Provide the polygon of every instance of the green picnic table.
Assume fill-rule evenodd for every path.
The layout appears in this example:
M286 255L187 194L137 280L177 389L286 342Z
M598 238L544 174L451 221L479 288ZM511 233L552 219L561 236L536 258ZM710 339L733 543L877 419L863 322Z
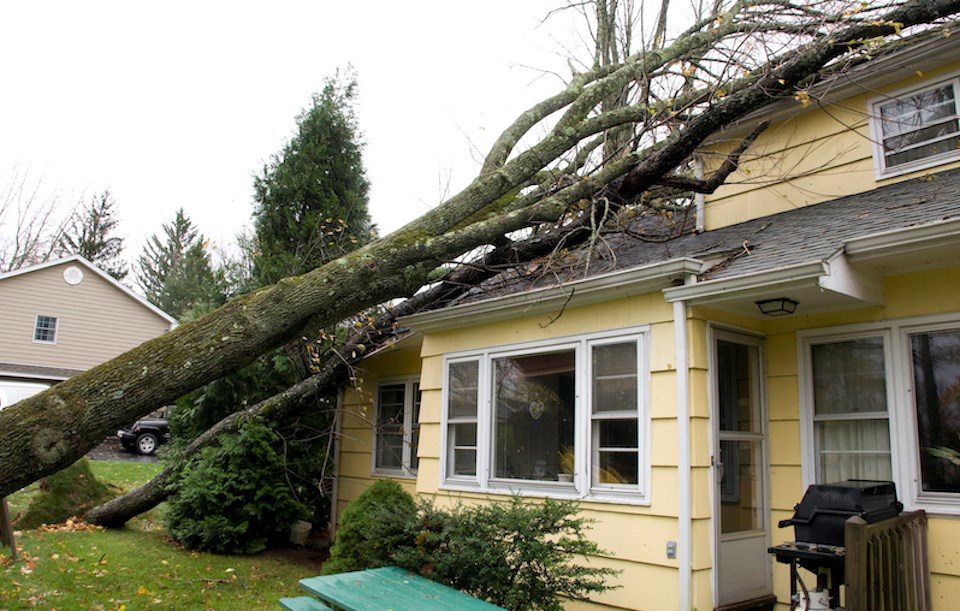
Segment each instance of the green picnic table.
M283 608L291 610L317 610L328 609L327 605L346 611L503 611L502 608L400 568L394 567L382 567L374 569L301 579L299 583L302 589L319 599L301 597L281 599L280 603Z

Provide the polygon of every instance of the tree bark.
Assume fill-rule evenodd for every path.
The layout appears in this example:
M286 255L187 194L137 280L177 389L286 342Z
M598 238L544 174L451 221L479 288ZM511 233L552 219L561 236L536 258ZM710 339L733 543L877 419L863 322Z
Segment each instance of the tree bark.
M510 158L511 152L533 118L524 115L496 144L483 173L468 186L443 204L393 234L307 273L234 300L210 315L187 324L0 412L0 497L71 464L122 425L250 362L258 355L289 340L311 315L324 325L331 325L371 306L412 294L428 281L433 270L480 245L496 243L512 231L560 218L571 204L629 173L627 186L638 192L650 187L690 155L703 140L719 128L770 102L772 96L789 95L796 85L816 75L827 62L870 41L918 23L925 23L960 11L960 0L916 0L907 2L875 21L854 26L809 44L769 68L728 83L727 96L708 107L661 143L613 162L592 176L519 208L509 209L512 203L526 200L520 189L577 144L613 127L644 120L652 110L644 105L591 114L601 101L624 83L650 71L650 65L666 66L695 50L701 53L720 37L738 31L738 26L718 19L716 26L692 33L668 47L626 60L622 67L591 75L592 81L564 90L563 101L572 98L555 127L542 140Z

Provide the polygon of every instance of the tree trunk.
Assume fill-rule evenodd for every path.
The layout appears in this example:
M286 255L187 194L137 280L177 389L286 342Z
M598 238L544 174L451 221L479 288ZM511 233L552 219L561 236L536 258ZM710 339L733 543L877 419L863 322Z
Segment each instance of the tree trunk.
M650 75L653 66L667 67L693 50L705 51L716 39L739 32L738 26L718 19L716 25L683 37L670 47L626 60L622 68L603 70L576 81L545 109L572 99L554 128L539 142L511 157L511 152L533 119L525 113L498 141L488 158L487 170L460 193L401 230L308 273L233 300L210 315L187 324L0 412L0 497L73 463L120 426L252 361L258 355L289 340L311 315L323 325L332 325L368 307L415 293L437 267L479 246L497 243L512 231L560 218L572 204L630 172L629 186L639 191L647 189L691 154L712 132L770 102L771 96L789 95L797 84L817 74L826 63L863 44L915 24L927 22L960 11L960 0L909 1L878 20L853 26L782 57L764 73L753 73L728 83L727 96L714 101L668 139L650 149L624 157L568 187L544 195L531 204L523 190L538 173L582 141L613 127L649 118L651 109L643 105L594 115L593 111L605 97L641 72Z

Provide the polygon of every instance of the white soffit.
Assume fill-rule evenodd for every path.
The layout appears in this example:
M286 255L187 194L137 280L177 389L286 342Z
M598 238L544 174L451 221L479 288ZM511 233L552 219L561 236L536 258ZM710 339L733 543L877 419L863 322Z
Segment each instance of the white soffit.
M886 275L960 263L960 219L955 218L921 225L877 233L846 241L844 245L844 251L851 262L859 267L868 267Z
M662 289L689 276L702 272L704 265L702 261L690 258L679 258L625 270L613 272L585 279L467 304L452 306L438 310L402 317L400 323L420 332L440 331L463 326L481 324L559 311L565 308L577 307L599 302L645 294Z
M667 302L686 301L695 305L709 305L740 314L754 317L761 316L755 304L759 300L782 297L787 297L799 302L805 313L846 308L858 306L883 304L884 298L880 278L870 270L854 269L843 253L839 252L827 260L816 261L737 276L704 281L663 290Z

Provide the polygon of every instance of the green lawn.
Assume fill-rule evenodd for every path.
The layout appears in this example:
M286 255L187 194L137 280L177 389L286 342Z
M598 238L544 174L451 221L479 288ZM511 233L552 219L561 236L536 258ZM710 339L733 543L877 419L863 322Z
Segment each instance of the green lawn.
M22 549L20 562L11 562L8 549L0 550L0 611L40 606L49 609L241 609L278 608L278 598L298 594L298 579L319 573L316 564L305 564L283 554L272 554L238 557L198 553L183 549L162 532L162 506L118 530L40 530L19 532L18 542ZM91 461L96 476L124 490L146 481L160 469L160 465L107 461ZM9 497L12 513L22 510L36 490L32 487Z

